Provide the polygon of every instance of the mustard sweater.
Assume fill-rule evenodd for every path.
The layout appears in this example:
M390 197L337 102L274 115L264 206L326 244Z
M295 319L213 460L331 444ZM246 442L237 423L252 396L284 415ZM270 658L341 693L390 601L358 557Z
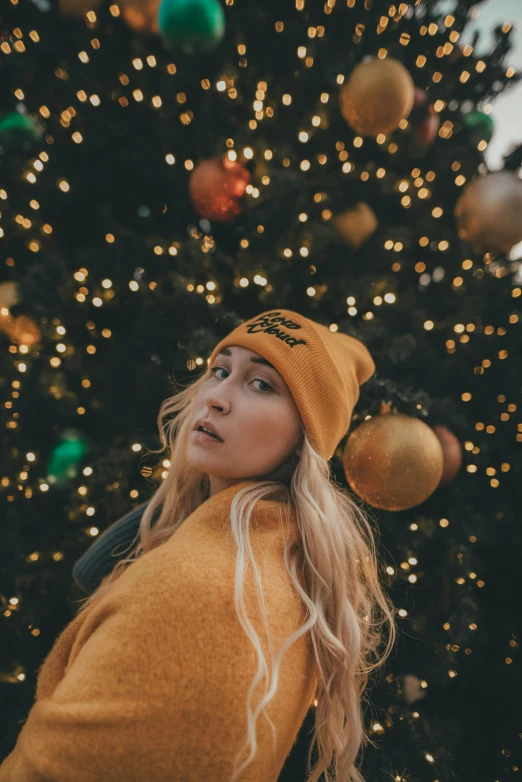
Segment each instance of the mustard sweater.
M234 599L236 547L230 531L229 510L236 491L252 482L247 480L221 491L201 504L164 544L134 561L93 603L75 617L59 635L39 671L35 700L12 752L0 766L0 782L227 782L232 772L234 758L246 735L247 694L257 668L257 655L236 614ZM308 634L294 643L282 658L277 692L266 711L276 730L275 750L270 725L262 714L257 721L257 756L242 773L240 782L276 782L316 693L317 669ZM284 567L282 531L277 500L258 500L251 519L252 550L262 578L268 625L276 652L283 641L303 623L307 612ZM270 657L250 564L246 570L244 591L248 615L260 639L270 671ZM264 687L261 681L254 694L253 705L257 705ZM291 530L297 535L295 515L292 511Z

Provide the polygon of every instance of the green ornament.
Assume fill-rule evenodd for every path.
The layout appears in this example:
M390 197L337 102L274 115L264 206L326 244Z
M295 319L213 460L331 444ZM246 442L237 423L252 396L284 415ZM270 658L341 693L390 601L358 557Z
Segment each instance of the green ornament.
M224 36L225 28L225 15L219 0L162 0L158 12L158 25L167 45L174 51L191 54L212 50L218 45Z
M480 136L480 140L490 141L494 132L494 123L491 116L481 111L477 111L464 115L464 124L470 129L474 135Z
M78 464L83 459L89 448L86 436L77 430L66 430L63 434L61 440L53 450L49 460L47 479L50 485L62 487L71 479L76 478L78 471Z
M15 111L0 119L0 144L1 150L5 153L17 149L22 149L36 141L40 140L43 134L42 130L39 126L29 115L20 113Z

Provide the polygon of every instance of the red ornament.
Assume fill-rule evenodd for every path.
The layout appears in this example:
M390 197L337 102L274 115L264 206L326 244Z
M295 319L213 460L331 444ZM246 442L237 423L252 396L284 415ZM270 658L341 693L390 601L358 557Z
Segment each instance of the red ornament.
M427 91L416 86L414 94L414 109L418 109L424 105L427 99Z
M436 137L440 126L440 115L430 107L430 111L428 115L420 124L417 131L420 141L426 145L430 145Z
M460 442L456 436L446 427L442 425L433 426L433 430L439 440L442 449L443 457L443 472L438 487L443 486L451 482L459 471L462 461L462 447Z
M190 178L189 185L189 194L193 205L198 214L207 219L222 222L229 222L236 218L243 210L242 200L250 180L250 172L236 161L232 161L227 155L226 157L203 160L196 166Z

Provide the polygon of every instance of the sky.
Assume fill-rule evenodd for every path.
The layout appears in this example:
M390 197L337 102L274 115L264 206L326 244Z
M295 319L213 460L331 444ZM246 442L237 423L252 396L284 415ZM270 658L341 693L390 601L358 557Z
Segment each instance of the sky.
M464 44L469 42L476 29L481 33L474 53L479 55L486 52L492 48L492 31L496 24L508 21L513 23L515 29L512 35L513 47L506 60L506 68L512 66L518 71L522 71L522 0L487 0L473 7L475 19L468 24L460 42ZM503 167L502 156L522 142L522 81L507 89L491 102L491 115L494 121L495 130L485 155L488 166L492 171Z
M496 25L511 22L514 28L512 35L512 48L505 61L506 69L510 66L522 72L522 0L486 0L473 6L473 19L467 24L464 32L459 41L462 46L470 42L476 30L481 33L474 50L474 54L479 55L491 52L493 41L493 30ZM508 87L497 97L491 101L490 115L494 121L494 134L485 152L485 159L490 172L503 168L503 157L522 142L522 79L518 84ZM456 8L457 0L435 0L436 10L441 13L451 13ZM522 260L522 241L513 247L508 255L511 260ZM522 281L522 262L513 280L517 284Z

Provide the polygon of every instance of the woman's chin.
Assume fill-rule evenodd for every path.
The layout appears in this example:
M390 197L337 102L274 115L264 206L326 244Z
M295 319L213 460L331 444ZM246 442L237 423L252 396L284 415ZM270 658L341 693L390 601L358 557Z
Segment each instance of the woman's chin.
M226 461L217 453L212 453L211 448L208 452L201 448L194 448L188 447L186 456L187 461L191 466L204 472L223 475L224 476L229 472L234 472L232 467L228 471Z
M285 464L278 467L268 464L247 465L245 460L237 461L229 464L222 449L189 444L186 453L187 462L194 468L217 477L236 479L241 475L257 476L252 480L286 480L294 471Z

